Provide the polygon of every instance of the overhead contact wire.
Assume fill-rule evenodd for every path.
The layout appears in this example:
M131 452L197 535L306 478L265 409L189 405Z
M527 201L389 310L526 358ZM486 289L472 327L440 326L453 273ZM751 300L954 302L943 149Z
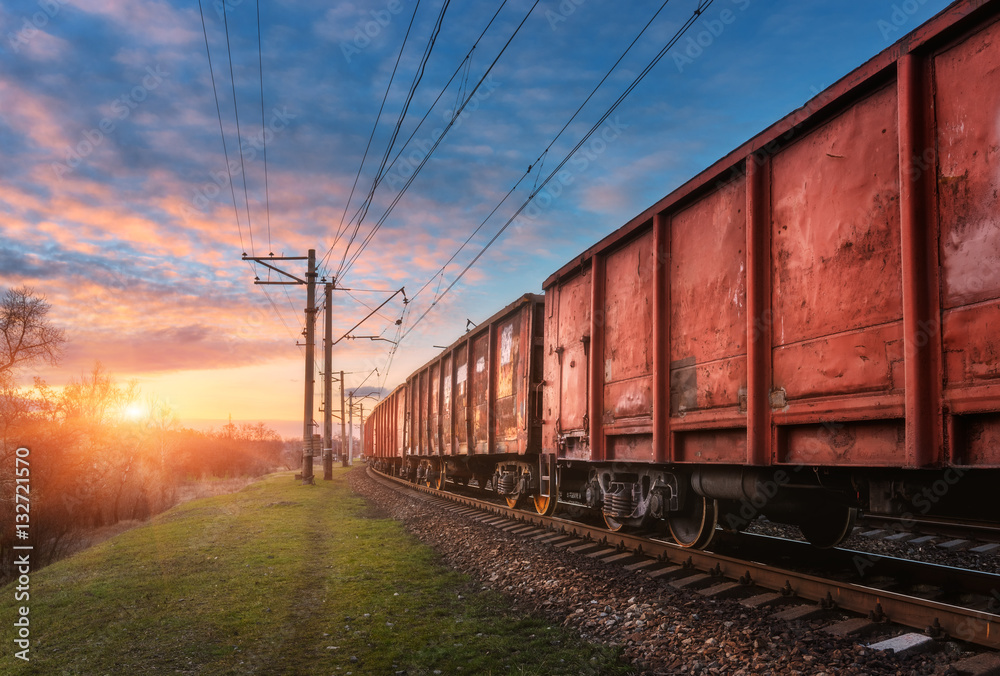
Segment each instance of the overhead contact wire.
M417 88L424 75L425 69L442 26L445 14L450 4L450 0L445 0L440 11L433 30L407 95L385 151L371 188L363 205L363 211L358 220L358 227L362 223L374 198L375 191L384 174L385 168Z
M266 222L267 226L268 248L269 254L273 256L273 248L271 240L271 232L269 208L268 172L267 159L264 99L262 67L262 46L261 27L259 5L259 0L256 3L257 16L258 48L260 85L261 117L263 156L265 186Z
M236 120L238 144L240 155L248 223L248 229L251 247L251 255L255 256L251 221L250 220L250 211L245 167L240 130L233 64L231 50L228 27L228 20L226 15L225 0L222 0L222 5L227 47L231 77L235 118Z
M474 97L476 93L530 16L535 7L539 4L540 0L536 0L513 33L465 100L460 109L456 111L452 119L424 157L387 209L366 238L365 245L369 242L376 232L387 219L392 211L401 199L423 167L428 161L466 107ZM342 271L342 275L348 271L360 254L360 250Z
M417 125L390 163L390 167L393 166L408 146L447 90L456 76L465 68L466 72L465 78L467 79L469 66L471 62L471 56L508 1L504 0L501 4L466 55L437 96ZM325 265L339 240L335 239L333 245L329 248L321 261L320 265ZM349 223L353 223L363 209L359 207ZM460 96L456 103L456 108L461 100Z
M544 160L552 147L568 128L600 88L655 20L666 6L670 0L665 0L659 8L635 37L590 93L560 130L552 139L541 154L509 191L501 201L479 225L447 261L413 296L411 300L415 299L438 275L442 275L447 268L481 230L489 220L519 186L531 171L533 167L537 167L536 179L531 194L536 194Z
M231 193L238 230L241 248L245 254L245 247L242 235L242 231L235 194L234 187L228 156L228 149L226 144L220 104L211 59L207 32L201 0L199 0L199 7L203 28L203 32L213 91L216 103L220 132L222 138L227 170L229 173ZM252 265L249 266L253 269Z
M340 225L332 246L331 251L336 245L348 227L349 223L345 227L344 221L363 169L370 148L389 94L396 73L419 7L420 0L416 1L414 11L409 23L395 63L388 84L365 149L364 154L343 212Z
M452 282L431 304L403 336L400 340L404 339L451 290L502 234L544 187L573 156L645 77L659 62L667 52L687 31L704 11L712 4L713 0L703 0L691 16L618 98L557 166L528 197L517 210L504 224L487 244L481 249Z

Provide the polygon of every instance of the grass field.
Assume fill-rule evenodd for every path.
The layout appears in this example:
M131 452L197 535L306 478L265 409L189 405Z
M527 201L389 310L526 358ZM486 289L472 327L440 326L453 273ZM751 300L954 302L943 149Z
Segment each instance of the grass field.
M236 493L187 502L130 531L30 575L30 601L15 601L15 584L0 589L0 674L76 675L189 674L540 674L629 674L612 650L586 643L541 620L509 614L501 597L480 591L469 580L440 566L434 553L406 533L398 522L378 517L348 488L347 470L336 469L334 481L301 486L287 473L273 475ZM30 607L30 662L17 659L14 626L20 606Z

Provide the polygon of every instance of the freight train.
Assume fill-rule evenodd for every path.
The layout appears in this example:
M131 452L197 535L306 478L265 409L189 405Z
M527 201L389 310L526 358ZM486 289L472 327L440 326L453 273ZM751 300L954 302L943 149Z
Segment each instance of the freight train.
M544 283L544 296L527 294L452 344L379 403L367 421L366 452L380 470L444 489L447 482L489 488L508 502L547 514L559 510L600 514L609 528L662 528L684 547L706 547L718 528L740 530L758 516L797 526L816 547L836 546L851 531L859 512L912 517L931 515L995 522L1000 514L994 499L1000 463L1000 1L959 1L789 115L754 137L553 273Z

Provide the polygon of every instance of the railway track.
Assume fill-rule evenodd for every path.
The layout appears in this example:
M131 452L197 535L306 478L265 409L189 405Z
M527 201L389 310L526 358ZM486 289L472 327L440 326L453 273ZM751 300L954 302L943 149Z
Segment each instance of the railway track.
M847 635L863 634L873 625L894 624L917 631L902 642L950 638L994 650L1000 649L1000 575L922 563L842 549L822 552L805 544L763 536L720 534L711 551L686 549L648 535L609 531L598 526L514 509L482 498L435 490L368 470L374 479L446 500L454 509L478 516L492 525L586 556L623 565L628 571L642 571L653 579L669 580L673 586L697 591L705 596L740 597L748 607L779 606L779 614L788 619L807 618L836 608L857 615L835 630Z
M1000 550L1000 526L992 523L937 519L928 517L908 518L877 515L865 515L860 521L862 527L870 529L871 537L895 537L913 540L936 541L937 546L946 546L953 542L957 546L974 549L978 547L990 552Z

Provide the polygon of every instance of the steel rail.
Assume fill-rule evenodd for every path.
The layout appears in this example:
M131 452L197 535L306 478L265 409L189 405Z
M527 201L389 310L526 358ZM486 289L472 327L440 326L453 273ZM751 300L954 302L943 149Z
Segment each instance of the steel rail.
M832 607L875 617L922 631L933 628L934 632L988 648L1000 649L1000 615L957 606L857 584L837 581L700 550L691 549L640 535L613 531L557 517L544 516L461 495L414 484L402 479L385 475L368 468L369 475L384 482L390 482L462 505L573 536L623 552L629 551L641 556L653 557L660 561L695 569L715 577L726 578ZM995 591L1000 599L1000 586Z
M904 517L880 515L865 515L859 520L863 523L869 524L874 528L880 527L892 529L901 532L911 532L953 538L958 538L991 542L1000 542L1000 524L994 522L963 520L949 520L927 516L917 517Z

